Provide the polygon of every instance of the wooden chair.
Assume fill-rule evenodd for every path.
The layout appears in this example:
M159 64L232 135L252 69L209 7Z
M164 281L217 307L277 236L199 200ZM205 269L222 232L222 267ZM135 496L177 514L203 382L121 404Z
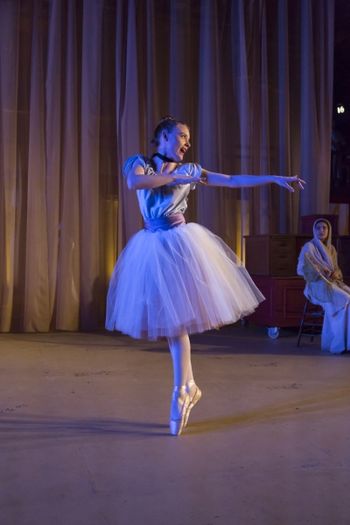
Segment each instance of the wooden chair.
M322 330L324 315L322 307L318 305L313 304L307 299L305 303L301 320L298 334L297 345L299 348L302 335L310 337L312 343L315 336L321 334Z

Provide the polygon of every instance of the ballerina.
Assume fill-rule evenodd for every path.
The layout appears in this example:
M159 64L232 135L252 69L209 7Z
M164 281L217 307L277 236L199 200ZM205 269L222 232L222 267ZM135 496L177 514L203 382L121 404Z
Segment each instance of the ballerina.
M303 188L304 182L298 176L288 177L265 175L227 175L209 171L194 163L183 163L184 157L190 147L190 131L187 123L166 116L159 123L154 132L153 143L157 150L151 158L138 154L127 159L123 168L123 173L130 189L136 190L140 209L145 227L131 238L118 259L110 281L107 299L106 329L118 330L133 337L150 339L167 338L173 365L174 385L170 410L170 434L179 436L187 424L190 412L203 395L194 379L191 360L191 348L189 335L233 323L253 312L264 298L235 254L220 238L201 225L194 223L186 223L184 218L189 192L199 184L235 188L252 187L273 183L294 192L293 184Z

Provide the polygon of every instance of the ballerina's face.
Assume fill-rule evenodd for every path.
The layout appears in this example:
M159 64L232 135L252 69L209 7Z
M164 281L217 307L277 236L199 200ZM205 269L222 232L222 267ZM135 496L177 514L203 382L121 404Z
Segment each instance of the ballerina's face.
M321 221L317 223L315 227L315 232L317 237L321 242L325 242L326 241L328 237L329 229L327 223Z
M169 132L164 130L162 134L158 150L160 154L161 153L173 159L178 162L182 161L184 156L191 145L190 142L190 133L189 129L186 125L182 124L178 124Z

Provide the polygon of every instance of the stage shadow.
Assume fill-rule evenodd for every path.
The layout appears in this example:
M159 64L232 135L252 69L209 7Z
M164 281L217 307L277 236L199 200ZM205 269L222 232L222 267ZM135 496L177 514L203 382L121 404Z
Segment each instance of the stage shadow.
M117 418L113 419L82 419L38 416L0 417L0 443L9 445L42 440L76 438L83 436L139 436L143 438L169 437L168 423L161 424L150 421L135 421ZM309 396L291 400L281 404L274 404L232 415L227 415L191 423L185 430L184 435L189 435L219 432L229 428L263 424L275 419L296 418L312 413L317 413L334 408L347 407L350 402L350 386L342 386Z
M168 425L150 422L136 421L121 419L76 419L39 416L29 416L0 418L0 444L8 440L20 442L25 441L47 439L51 439L74 438L85 435L95 436L124 434L131 435L138 435L145 437L163 436L168 435Z

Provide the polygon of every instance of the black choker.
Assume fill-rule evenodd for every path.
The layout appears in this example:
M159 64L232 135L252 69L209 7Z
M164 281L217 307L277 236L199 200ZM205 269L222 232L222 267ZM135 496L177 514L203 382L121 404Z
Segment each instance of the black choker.
M153 156L152 154L152 158L155 157L157 157L161 159L162 161L170 163L178 163L175 160L168 157L158 152L156 152Z

